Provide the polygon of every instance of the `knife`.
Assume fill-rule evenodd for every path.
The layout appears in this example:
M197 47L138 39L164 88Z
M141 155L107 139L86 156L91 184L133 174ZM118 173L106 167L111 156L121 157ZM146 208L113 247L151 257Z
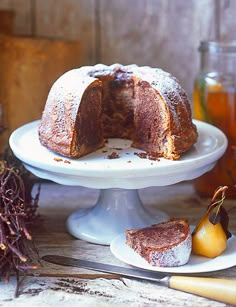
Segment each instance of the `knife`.
M130 277L134 278L141 279L158 282L163 285L170 288L194 294L207 298L214 300L220 301L226 303L236 305L236 280L202 277L183 276L171 275L163 275L165 274L146 270L134 268L124 267L112 265L91 261L56 255L46 255L41 258L48 262L55 264L66 266L85 268L88 269L101 272L117 274L126 277Z

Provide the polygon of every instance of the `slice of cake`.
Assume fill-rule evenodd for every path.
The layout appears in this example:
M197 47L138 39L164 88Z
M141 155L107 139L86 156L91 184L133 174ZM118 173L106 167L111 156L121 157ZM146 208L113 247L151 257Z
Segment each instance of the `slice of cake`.
M190 228L187 220L183 219L171 219L171 220L140 229L132 229L126 230L126 244L130 247L142 257L150 264L154 266L165 267L169 267L180 266L186 264L189 260L191 252L192 244L192 240Z

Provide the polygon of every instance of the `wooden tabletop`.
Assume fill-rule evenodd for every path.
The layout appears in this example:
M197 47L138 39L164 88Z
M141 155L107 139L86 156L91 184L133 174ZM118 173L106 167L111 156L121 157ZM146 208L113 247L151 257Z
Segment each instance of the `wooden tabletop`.
M94 271L76 268L58 266L42 261L42 265L23 280L20 289L20 296L15 300L14 295L16 282L13 276L8 284L0 283L0 306L67 306L75 303L81 306L124 306L128 304L134 306L230 306L225 304L183 292L170 289L153 282L143 281L121 277L116 275L100 273ZM73 238L66 230L66 219L75 209L89 207L94 205L99 194L99 190L77 187L65 186L46 182L42 184L38 211L41 215L34 227L33 237L40 256L48 254L58 254L82 258L116 265L127 266L112 255L109 246L97 245ZM210 200L198 198L190 181L166 187L155 187L140 189L139 193L144 205L150 208L155 207L165 212L171 217L186 217L191 224L196 224L204 213ZM231 278L236 280L236 265L234 267L215 272L200 274L205 276ZM236 235L236 210L231 210L230 215L230 231ZM227 210L235 206L235 200L226 199L224 206Z

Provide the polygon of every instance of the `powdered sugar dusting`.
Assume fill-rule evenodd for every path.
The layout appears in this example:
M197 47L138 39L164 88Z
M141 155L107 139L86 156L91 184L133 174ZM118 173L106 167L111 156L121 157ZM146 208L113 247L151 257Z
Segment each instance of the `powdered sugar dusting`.
M88 86L93 86L93 83L98 84L96 79L86 75L81 76L80 69L74 69L64 74L58 79L56 81L51 88L46 102L39 128L39 134L41 142L46 145L51 144L52 149L66 156L70 156L70 151L74 130L76 118L82 97ZM82 71L87 69L83 68Z
M92 77L107 75L114 75L117 70L120 69L125 72L130 73L134 76L138 77L142 80L146 81L161 95L171 111L169 113L172 118L171 119L174 123L175 126L179 128L181 126L183 119L187 117L187 121L191 120L191 111L186 92L183 89L180 85L178 81L174 76L167 72L159 68L154 68L147 66L138 66L135 64L124 66L120 64L115 64L108 66L102 64L98 64L91 67L82 68L80 71Z
M83 78L88 77L92 80L98 76L115 75L116 71L120 69L125 72L130 73L134 76L138 77L143 80L147 81L164 99L167 104L170 111L169 113L175 125L177 130L182 123L183 119L187 114L187 120L191 120L191 114L190 105L188 101L187 94L180 85L178 81L174 76L167 72L159 68L154 68L147 66L138 66L135 64L124 66L120 64L115 64L108 66L102 64L98 64L94 66L88 66L82 67L76 70L77 75L76 77L78 81L83 75Z
M185 139L181 144L188 143L188 138L192 140L196 136L189 136L189 128L191 125L191 111L187 96L175 77L159 68L153 68L146 66L140 67L134 64L125 66L119 64L115 64L108 66L102 64L98 64L94 66L85 66L71 70L62 75L53 85L49 93L39 129L39 137L42 144L49 147L59 153L70 156L71 143L74 137L74 130L76 118L79 110L81 100L86 90L92 86L96 86L100 83L99 79L103 76L107 76L111 77L116 75L119 71L125 72L136 79L147 81L159 97L163 97L163 105L169 118L168 123L169 127L167 128L172 134L166 138L166 142L173 143L179 143L178 138ZM176 146L170 146L167 156L172 157L172 149Z
M154 251L149 254L149 258L148 261L151 265L156 266L165 267L169 267L180 266L186 264L189 260L191 252L192 246L192 238L190 233L187 238L182 242L178 245L173 247L168 250L162 252L158 251Z

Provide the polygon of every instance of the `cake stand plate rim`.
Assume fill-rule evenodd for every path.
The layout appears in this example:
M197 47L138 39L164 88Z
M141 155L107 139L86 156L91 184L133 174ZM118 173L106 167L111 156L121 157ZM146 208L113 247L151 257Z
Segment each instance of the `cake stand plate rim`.
M101 149L95 153L88 155L77 160L63 157L47 149L40 144L38 138L38 127L39 121L37 120L22 126L14 131L11 135L9 141L10 146L14 154L34 171L34 167L47 172L46 179L50 179L50 173L58 174L61 176L72 176L75 181L77 176L80 177L78 185L83 185L83 177L86 181L91 176L95 181L104 178L108 179L121 180L128 182L138 177L144 180L144 186L146 186L145 179L153 177L154 185L160 185L160 180L167 176L171 177L183 173L183 180L192 179L191 173L200 169L204 169L204 172L209 170L214 163L222 156L227 146L227 139L223 132L217 128L204 122L193 120L197 127L199 132L199 141L187 153L183 154L180 160L173 161L161 158L159 162L146 159L141 159L133 153L142 151L132 148L124 148L120 151L109 146L108 151L115 150L122 156L118 159L107 160L108 153ZM99 188L103 187L100 181ZM131 187L134 188L135 184L134 182ZM122 187L126 184L123 181ZM155 184L155 178L157 179L157 183ZM171 184L174 182L172 178ZM107 188L107 184L104 188Z

